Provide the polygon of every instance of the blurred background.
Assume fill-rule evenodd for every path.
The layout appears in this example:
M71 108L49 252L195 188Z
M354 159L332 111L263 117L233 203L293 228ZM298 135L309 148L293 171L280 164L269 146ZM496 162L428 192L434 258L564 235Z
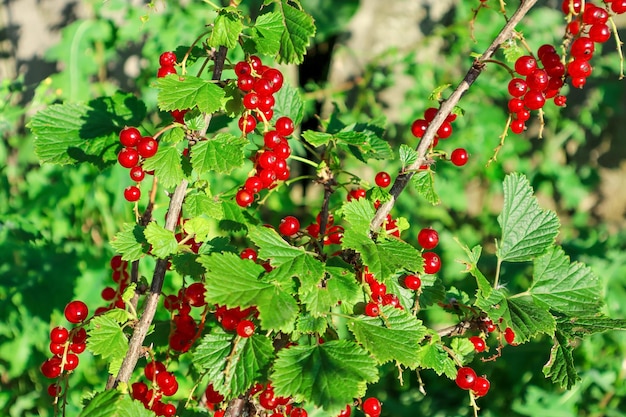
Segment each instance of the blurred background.
M125 221L132 221L131 207L123 199L120 185L128 182L126 171L115 165L101 172L89 165L66 167L39 164L33 150L33 138L26 125L35 112L55 102L87 101L120 90L132 92L145 101L149 113L143 128L149 131L161 122L153 87L160 53L191 43L213 16L211 5L198 1L4 0L0 12L0 416L53 416L46 389L49 382L39 374L39 366L48 355L49 329L65 322L61 310L70 299L81 298L94 308L102 304L99 291L111 282L108 261L113 254L108 242ZM446 151L465 146L472 157L463 169L439 163L435 187L444 200L434 208L410 190L402 195L392 214L407 218L412 226L402 238L413 243L421 227L431 226L440 231L444 282L460 291L474 292L456 259L465 259L455 237L469 246L483 244L486 255L483 268L487 273L494 268L494 239L500 236L496 218L501 206L501 183L506 173L517 171L528 176L544 208L556 210L563 225L558 240L573 259L587 263L606 283L606 312L614 318L626 318L626 127L626 80L619 81L620 59L613 37L592 57L594 71L583 90L567 89L567 108L546 104L542 138L538 138L541 122L534 115L525 134L508 136L495 162L488 165L505 127L508 73L498 65L490 65L459 104L466 113L454 123L454 135L439 146ZM458 84L473 61L471 54L484 51L504 23L499 0L488 0L471 24L479 0L302 0L303 7L315 17L318 33L302 66L283 68L291 84L300 88L306 101L303 130L318 128L318 119L338 108L345 123L387 119L386 138L395 150L400 144L417 145L409 125L435 103L427 98L438 86ZM476 366L493 382L488 396L480 401L481 416L614 417L626 415L626 334L611 331L582 341L575 352L581 382L565 393L544 379L541 370L548 358L551 340L545 339L507 350L498 361ZM452 382L427 371L420 373L427 394L420 393L415 373L405 375L402 387L392 367L370 391L384 402L383 416L470 416L466 393L457 390ZM560 45L566 23L558 0L540 1L518 28L533 51L545 43ZM104 388L106 368L85 353L71 380L69 415L77 415L82 398L91 390ZM271 198L266 205L274 211L316 214L320 191L304 183L293 187L290 200ZM376 161L367 166L346 167L372 183L376 171L398 172L398 161ZM511 288L525 284L525 265L503 270L504 282ZM221 181L235 187L247 173L243 170ZM626 38L626 19L614 21L622 38ZM261 1L243 1L242 9L258 10ZM433 326L447 317L431 316ZM518 2L511 1L506 10L511 13Z

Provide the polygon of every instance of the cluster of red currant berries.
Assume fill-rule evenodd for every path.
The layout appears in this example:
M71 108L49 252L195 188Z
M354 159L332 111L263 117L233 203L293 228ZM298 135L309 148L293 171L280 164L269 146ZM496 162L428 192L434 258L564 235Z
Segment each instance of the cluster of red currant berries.
M101 293L102 300L109 302L109 305L105 307L100 307L95 310L94 314L99 315L114 308L125 309L125 303L122 298L123 293L128 286L130 281L130 274L127 272L128 262L123 260L122 259L121 255L116 255L111 258L110 265L113 271L112 276L112 281L118 285L114 288L113 286L108 286L103 289Z
M369 286L370 300L365 306L365 314L371 317L375 317L380 314L381 306L391 305L392 306L399 309L403 309L403 308L396 294L390 293L387 292L387 288L385 284L376 280L373 274L369 272L368 268L365 266L363 274L363 282Z
M142 136L138 129L134 127L126 127L120 131L119 136L120 143L124 146L118 154L118 161L121 166L130 169L130 178L137 183L124 189L124 196L127 201L132 202L138 201L141 195L138 185L145 177L146 173L142 166L144 160L153 157L156 153L158 149L158 143L152 136Z
M345 230L343 226L339 225L334 225L334 215L330 212L327 218L325 231L322 240L324 245L341 244ZM308 225L306 228L307 233L314 239L319 239L321 231L321 212L316 217L316 221Z
M429 251L438 246L439 238L437 231L431 228L423 228L418 234L418 242L422 248L426 250L422 254L424 261L424 272L427 274L436 274L441 269L441 259L437 253Z
M162 362L156 361L150 361L144 369L144 374L149 384L142 381L134 382L131 386L132 397L136 400L141 401L146 409L154 411L157 416L172 417L176 415L176 407L171 403L162 403L162 396L173 396L178 390L178 383L174 374L167 371L165 366Z
M159 58L159 62L160 66L157 72L157 77L160 78L164 77L170 74L176 74L177 72L175 67L177 60L175 53L170 51L162 53Z
M424 118L416 119L411 126L411 131L414 136L421 139L438 111L438 108L430 107L424 112ZM458 115L451 113L446 118L437 131L431 147L434 148L438 145L440 139L446 139L450 137L453 131L452 124L456 119ZM457 166L462 166L466 164L469 156L467 152L464 148L457 148L450 153L450 161Z
M255 333L256 327L252 320L257 318L258 314L256 307L252 306L242 310L238 307L229 309L224 306L217 306L215 314L216 319L222 326L225 331L236 331L237 335L243 338L247 338L252 336Z
M265 127L263 137L263 148L254 154L255 172L246 181L244 185L236 194L236 203L242 207L248 207L253 203L256 195L263 189L271 189L276 185L276 181L283 181L289 178L290 171L286 161L291 154L291 149L287 140L294 130L294 123L288 116L279 117L274 123L273 129L269 128L274 113L273 108L275 104L274 94L279 91L283 84L283 75L279 70L262 64L261 59L253 55L246 60L238 62L234 68L237 78L237 86L244 92L243 103L245 110L238 123L241 131L245 135L254 131L259 120L263 121Z
M201 330L196 321L191 315L191 307L202 307L206 306L205 295L206 289L203 283L199 282L195 282L185 288L180 289L177 295L168 295L164 300L164 307L173 314L171 321L171 326L172 330L169 337L169 347L173 350L180 352L187 352L191 347Z
M50 331L50 343L49 347L50 351L54 356L44 361L40 368L43 375L48 378L53 379L59 378L65 372L69 373L74 370L78 365L79 361L78 354L84 352L86 345L87 334L83 326L77 326L70 330L62 326L57 326ZM88 318L88 307L83 301L75 300L67 304L64 311L65 318L72 324L81 324ZM48 394L53 397L58 397L62 395L62 388L60 382L58 381L48 386Z
M462 367L458 369L457 374L455 381L458 387L465 390L472 390L473 394L478 397L482 397L488 393L490 387L490 383L486 377L482 376L477 376L476 372L472 368L468 367Z

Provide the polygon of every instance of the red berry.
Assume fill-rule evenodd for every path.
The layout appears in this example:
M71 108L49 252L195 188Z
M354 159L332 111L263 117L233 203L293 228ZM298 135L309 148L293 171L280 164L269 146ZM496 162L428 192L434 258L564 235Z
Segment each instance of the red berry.
M556 49L551 45L549 44L545 44L538 48L537 55L539 59L543 61L544 57L544 56L557 54L557 53Z
M178 384L174 375L167 371L163 371L158 373L156 377L156 381L163 395L170 396L174 395L178 390Z
M441 125L437 131L437 137L440 139L445 139L449 137L452 133L453 130L450 122L444 121Z
M511 96L516 97L521 97L525 94L528 89L528 85L527 85L526 81L520 78L513 78L508 85L508 91Z
M257 252L254 249L250 248L246 248L241 251L240 256L241 259L248 259L254 261L256 261L258 256Z
M168 51L169 52L165 52L160 55L159 62L161 67L174 66L176 63L176 56L174 52Z
M489 390L490 386L490 382L484 377L477 377L473 386L472 390L475 396L480 397L481 397L487 394Z
M439 237L437 231L431 228L425 228L420 230L417 237L419 245L428 250L432 249L436 247L439 241Z
M62 355L65 351L65 343L62 344L58 343L50 343L49 346L49 351L55 355Z
M158 69L157 76L157 78L161 78L171 74L177 74L176 70L174 66L163 66Z
M413 122L411 127L411 131L414 136L418 138L422 138L429 124L430 123L423 119L418 119Z
M545 98L544 94L540 91L536 90L530 90L525 94L523 103L527 109L532 110L537 110L543 107L545 103Z
M246 109L251 110L256 109L258 106L260 101L259 96L257 93L253 92L249 92L244 96L243 100L243 104Z
M275 167L277 158L274 152L270 151L266 151L261 153L258 156L257 161L258 165L265 169L271 169Z
M202 282L196 282L185 288L184 294L184 299L192 306L196 307L200 307L206 305L205 297L206 289Z
M158 142L152 137L148 136L146 137L142 137L137 145L137 150L140 155L144 158L149 158L155 155L158 149Z
M176 406L170 403L166 404L163 404L163 405L160 412L164 417L173 417L175 416L177 411Z
M298 407L294 407L289 414L289 417L306 417L309 415L308 414L305 409Z
M517 98L513 98L508 101L508 109L510 113L516 113L524 109L524 103L521 99Z
M475 372L472 368L466 367L462 367L458 369L457 375L455 381L458 387L465 390L473 389L477 376Z
M514 66L517 73L523 76L526 76L532 73L537 67L537 62L532 56L526 55L518 58L516 61Z
M86 343L82 342L84 343L71 343L69 347L70 350L75 353L78 354L83 353L86 348Z
M341 411L337 417L350 417L351 415L351 406L348 404L345 409Z
M282 87L284 80L282 73L278 70L273 68L269 68L263 73L262 78L267 79L272 87L272 92L277 92Z
M273 389L269 388L264 389L259 396L259 402L261 406L267 410L271 410L275 409L278 404L274 393Z
M365 314L368 316L373 317L377 317L380 313L380 308L378 304L374 302L368 302L365 306Z
M288 237L293 235L299 231L300 227L300 223L297 218L291 216L287 216L281 220L280 224L278 229L281 234Z
M256 119L251 115L246 115L248 116L244 116L240 117L238 124L240 130L245 134L252 132L256 127L257 123Z
M261 95L263 96L259 96L259 100L257 106L260 111L265 112L271 111L275 104L275 98L271 95ZM266 117L267 120L271 120L271 117Z
M144 369L144 374L147 379L151 381L153 380L155 376L162 372L163 372L167 371L165 366L162 362L156 361L152 361L148 363Z
M64 367L64 371L70 371L74 370L78 366L79 360L78 356L72 353L68 353L66 356Z
M421 286L421 281L418 275L407 275L404 279L404 284L406 288L416 291L417 289L418 291Z
M47 378L53 379L59 377L62 371L61 366L61 359L57 357L53 357L43 362L40 369L43 375Z
M67 329L63 327L59 326L54 328L53 328L50 333L50 337L51 343L59 344L63 344L67 341L69 337L69 333Z
M262 64L262 63L261 59L257 56L253 55L251 55L248 59L249 62L251 67L256 71L257 71L261 68Z
M594 42L599 43L603 43L609 40L611 36L611 31L608 25L604 24L595 24L590 27L589 33L589 38Z
M590 38L585 36L582 36L572 42L570 52L573 58L578 59L589 60L593 55L595 47L593 42Z
M278 158L287 159L291 154L291 149L287 141L286 140L274 146L274 152Z
M387 172L382 171L377 173L375 177L375 181L376 185L382 188L384 188L390 185L391 181L391 177L390 176Z
M537 68L530 74L526 77L526 80L529 90L534 90L543 91L547 88L549 80L547 72L543 69Z
M245 61L241 61L236 63L234 68L235 74L239 77L246 75L250 75L252 70L252 69L251 65L247 62Z
M272 149L277 145L283 142L284 139L274 130L270 130L264 134L264 144L268 149Z
M139 130L134 127L126 127L120 131L119 136L120 142L123 146L128 147L132 147L136 146L139 141L141 137Z
M292 134L295 128L293 121L288 117L284 116L277 119L275 125L275 129L280 136L286 137Z
M458 148L454 150L453 150L450 156L451 161L454 165L458 166L462 166L466 164L468 160L468 154L466 150L462 148Z
M510 125L511 131L516 134L520 134L524 131L525 127L525 125L524 120L518 119L517 120L513 120Z
M587 1L583 15L583 23L590 25L602 24L606 23L609 17L608 12L604 8L600 7L594 5Z
M127 201L132 202L138 201L140 198L141 194L140 189L136 186L128 186L124 191L124 197Z
M372 417L379 417L381 412L381 404L378 399L374 397L370 397L365 400L362 405L363 411L367 416Z
M209 384L206 389L205 392L206 399L208 403L210 403L214 404L219 403L223 401L225 397L217 391L214 389L213 384Z
M422 256L424 260L424 272L427 274L435 274L440 270L441 266L441 259L436 253L432 252L422 252Z
M61 392L62 391L60 386L56 383L52 383L54 384L50 384L47 389L48 394L52 397L56 397L60 396Z
M485 350L486 346L484 339L478 336L473 336L469 338L469 341L473 343L474 347L477 352L482 352Z
M255 81L253 77L249 75L243 75L238 78L237 83L238 88L239 88L243 91L250 91L254 88Z
M88 309L87 305L83 302L79 300L75 300L67 304L64 311L65 316L68 321L75 324L84 321L88 314Z
M567 101L567 97L562 95L558 95L554 97L554 101L555 105L562 107L565 106Z
M588 61L583 59L575 59L568 64L567 69L569 75L573 78L585 78L589 76L592 72L592 68Z
M515 334L513 330L509 327L507 327L504 334L506 342L511 345L515 345L514 341L515 339Z
M136 182L141 182L145 177L145 172L142 167L138 165L131 168L129 174L131 179Z
M237 192L236 197L236 202L239 206L244 208L249 206L253 203L254 199L254 195L248 191L243 189L242 189Z
M621 14L626 13L626 0L614 0L611 4L611 10L615 13L617 14Z
M139 153L135 148L125 147L119 152L118 157L118 161L120 165L126 168L131 168L137 165L139 161Z
M580 13L582 5L582 0L563 0L562 5L562 10L564 14L568 15L573 12L575 14L576 14Z
M238 323L236 330L238 335L243 338L247 338L253 335L255 331L255 324L248 320L243 320Z
M428 122L430 123L434 118L437 112L438 112L438 108L431 107L427 109L426 109L424 113L424 119Z

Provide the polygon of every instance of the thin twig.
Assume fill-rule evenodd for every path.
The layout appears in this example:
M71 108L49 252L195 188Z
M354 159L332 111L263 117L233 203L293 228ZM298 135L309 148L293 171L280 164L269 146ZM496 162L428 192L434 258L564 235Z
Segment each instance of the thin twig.
M483 54L474 62L466 75L447 100L443 101L437 113L425 132L417 148L418 157L414 163L409 166L398 175L390 191L391 199L380 206L370 225L370 229L373 233L378 231L393 207L398 197L407 185L418 168L426 162L426 155L434 140L437 131L446 118L482 72L484 66L483 62L491 58L502 43L511 37L516 26L535 4L538 0L525 0Z

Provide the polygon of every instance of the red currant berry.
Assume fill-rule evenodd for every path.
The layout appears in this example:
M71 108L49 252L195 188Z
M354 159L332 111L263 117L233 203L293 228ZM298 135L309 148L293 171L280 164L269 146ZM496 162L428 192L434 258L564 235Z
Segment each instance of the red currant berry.
M215 390L213 384L209 384L206 389L205 392L206 399L208 403L210 403L214 404L219 403L223 401L225 397L222 394Z
M69 347L70 351L75 352L73 353L79 354L85 351L86 347L86 343L82 342L84 343L71 343Z
M61 366L61 359L57 357L53 357L43 362L40 369L43 375L47 378L53 379L59 377L62 371Z
M506 342L511 345L515 345L514 341L515 339L515 334L513 330L509 327L508 326L505 330L504 334Z
M177 73L175 67L171 66L163 66L158 69L157 76L157 78L162 78L168 75Z
M170 66L174 66L176 63L177 58L174 52L169 51L161 54L159 60L160 66L163 67Z
M192 306L196 307L200 307L206 305L205 297L206 289L203 283L199 282L195 282L186 288L184 292L184 300Z
M270 95L273 93L273 89L269 81L265 79L261 78L256 80L253 87L254 91L260 95L265 96Z
M239 88L243 91L247 92L252 90L254 87L255 82L254 78L250 75L243 75L238 78L237 83L238 88Z
M547 88L549 81L549 77L547 72L543 69L536 68L531 74L529 74L526 78L527 85L530 90L534 90L543 91Z
M382 171L377 173L375 177L375 181L376 185L382 188L384 188L390 185L391 181L391 177L390 176L387 172Z
M262 95L264 96L259 96L259 100L257 106L260 111L265 112L271 111L275 104L275 100L273 96L271 95ZM268 118L266 114L264 112L264 116L265 115L267 120L271 120L271 117ZM273 117L273 112L272 115Z
M249 62L253 70L257 71L261 68L262 64L262 63L261 59L257 56L255 55L251 55L248 59Z
M252 70L251 66L248 62L244 61L240 61L236 63L234 68L235 74L239 77L246 75L250 75Z
M270 151L266 151L261 153L258 157L257 162L260 167L266 169L271 169L275 167L276 165L277 158L274 152Z
M488 392L490 387L490 383L486 378L482 377L477 377L475 380L474 386L473 386L472 390L475 396L480 397L485 396Z
M520 78L513 78L508 85L508 91L511 96L516 97L521 97L525 94L528 89L528 85L527 85L526 81Z
M272 92L277 92L282 87L284 80L282 73L278 70L273 68L269 68L263 73L262 78L263 78L269 81L272 88Z
M473 344L476 351L479 352L483 352L486 348L485 340L478 336L473 336L469 338L469 341Z
M544 56L549 55L553 55L558 54L556 50L552 45L548 44L544 44L538 48L537 55L539 59L543 62Z
M64 367L64 371L70 371L75 370L79 363L79 359L77 355L73 353L68 353L66 356Z
M136 146L139 141L141 137L139 130L134 127L126 127L120 131L119 136L120 142L123 146L128 147L132 147Z
M583 59L575 59L569 63L567 67L568 74L573 78L586 78L592 73L592 68L588 61Z
M267 410L272 410L276 408L278 404L272 388L268 387L268 388L264 389L259 396L259 404Z
M255 326L251 321L247 320L243 320L238 323L236 330L238 335L243 338L247 338L253 335L255 331Z
M280 224L278 229L281 234L288 237L293 235L299 231L300 227L300 223L297 218L291 216L287 216L281 220Z
M76 324L82 322L87 317L88 313L88 309L87 305L83 302L79 300L75 300L67 304L64 311L64 315L69 322Z
M298 407L294 407L289 414L289 417L307 417L308 415L307 411L305 409Z
M119 152L118 157L118 161L120 165L126 168L131 168L137 165L139 161L139 153L135 148L125 147Z
M50 333L50 337L51 343L59 344L63 344L67 341L69 337L69 333L67 329L63 327L59 326L54 328L53 328Z
M259 95L255 92L248 92L244 97L242 101L245 108L249 110L251 110L256 109L259 105L260 100Z
M544 94L540 91L536 90L529 90L525 95L523 100L524 106L530 110L537 110L543 107L545 103L545 98Z
M264 135L264 144L268 149L272 149L277 145L283 142L284 139L274 130L273 130L266 132Z
M468 160L468 154L466 150L462 148L458 148L458 149L453 150L450 156L450 159L453 164L457 166L462 166L466 164Z
M157 153L158 147L158 143L153 137L148 136L142 137L137 145L137 150L141 157L145 158L149 158L153 156Z
M278 134L284 137L286 137L292 134L294 130L294 122L288 117L284 116L277 119L275 124L275 128Z
M420 230L417 237L419 245L428 250L435 248L438 244L439 238L437 231L431 228L425 228Z
M440 139L445 139L449 137L452 133L453 129L450 122L444 121L437 131L437 137Z
M258 256L257 252L253 249L251 248L247 248L241 251L240 255L241 259L248 259L254 261L256 261Z
M517 59L514 66L517 73L523 76L526 76L532 73L537 67L537 62L532 56L526 55Z
M142 167L138 165L131 168L129 174L131 179L136 182L141 182L145 177L145 172Z
M515 98L513 98L508 101L508 109L510 113L516 113L524 109L524 103L521 99Z
M351 406L348 404L345 409L341 411L337 417L350 417L351 415Z
M425 119L417 119L412 123L411 127L411 131L413 135L417 138L422 138L429 124Z
M565 106L567 101L567 97L562 95L558 95L554 97L554 102L557 106L561 107Z
M148 362L148 363L144 369L144 374L147 379L151 381L160 373L166 371L166 367L165 366L162 362L156 361L150 361L152 362Z
M377 317L380 313L380 308L378 304L379 303L372 302L368 302L365 306L365 314L368 316L373 317Z
M615 13L617 14L621 14L626 13L626 0L614 0L611 4L611 10Z
M510 127L512 132L516 134L521 134L525 129L525 121L520 119L515 120L511 121Z
M586 3L584 12L583 13L583 23L590 25L604 24L608 21L609 15L607 11L604 8L596 6L590 3Z
M438 112L438 108L431 107L427 109L426 109L424 113L424 119L429 123L433 120L437 112Z
M366 196L366 192L364 189L360 188L359 189L355 189L350 191L348 195L348 201L350 201L353 199L357 199L365 198Z
M156 378L156 382L160 389L163 395L170 396L174 395L178 390L178 384L176 379L174 375L166 371L162 371L157 374Z
M370 397L365 400L362 405L363 411L367 416L372 417L379 417L381 412L381 404L378 399L374 397Z
M477 376L475 372L472 368L468 367L462 367L458 369L457 374L455 381L458 387L465 390L468 390L473 388L477 378Z
M61 356L65 351L65 344L51 343L49 345L49 349L52 354Z
M436 253L432 252L423 252L422 256L424 260L424 272L427 274L435 274L440 270L441 266L441 259Z
M421 279L416 275L407 275L404 279L404 284L406 288L416 291L420 289L421 285Z
M238 124L240 130L245 134L247 134L251 132L256 128L257 122L253 115L246 115L248 116L244 116L240 117Z
M594 42L599 43L603 43L609 40L611 36L611 30L608 25L604 24L593 24L589 30L589 38Z
M160 415L164 417L174 417L176 414L177 410L175 405L170 403L166 404L163 404L160 411Z
M140 199L141 195L140 189L136 186L128 186L124 191L124 197L127 201L132 202L138 201Z
M52 397L59 397L62 391L60 386L56 383L52 383L54 384L50 384L47 389L48 394Z
M581 36L572 43L570 52L572 56L576 59L580 59L587 60L591 59L594 53L595 48L594 43L590 38L585 36Z
M580 13L582 6L582 0L563 0L562 3L562 10L564 14L568 15L571 13L577 14Z

